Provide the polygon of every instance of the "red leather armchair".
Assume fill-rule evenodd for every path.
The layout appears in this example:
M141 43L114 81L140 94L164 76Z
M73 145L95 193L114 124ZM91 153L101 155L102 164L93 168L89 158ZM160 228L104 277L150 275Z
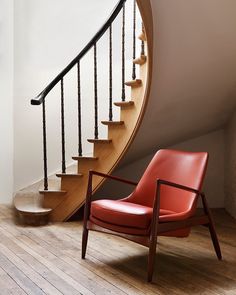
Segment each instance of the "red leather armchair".
M115 234L149 247L148 272L148 282L152 279L156 250L157 236L163 235L177 237L186 237L190 234L191 226L198 225L204 225L209 228L212 240L218 260L222 258L220 247L215 230L212 218L205 196L201 191L202 185L206 170L208 159L208 154L204 152L197 153L171 150L159 150L152 160L138 183L94 171L90 171L87 195L85 206L84 223L82 243L82 258L85 259L88 235L88 230L95 230ZM118 200L103 199L95 201L91 201L92 195L92 179L93 175L109 178L118 181L135 186L134 191L126 198ZM199 197L201 197L204 210L204 214L200 216L195 215L197 203Z

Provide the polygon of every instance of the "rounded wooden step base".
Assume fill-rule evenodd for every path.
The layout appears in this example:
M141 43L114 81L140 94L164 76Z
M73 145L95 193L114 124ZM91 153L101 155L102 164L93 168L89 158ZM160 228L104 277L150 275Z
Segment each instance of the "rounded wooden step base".
M53 210L49 209L50 211L42 213L42 210L39 211L41 211L40 215L36 214L34 214L31 212L21 212L17 210L17 220L19 224L33 226L40 226L47 225L49 221L49 213ZM39 209L43 209L45 208L41 208Z
M43 199L36 194L37 193L31 192L22 192L15 196L14 201L15 208L17 213L16 215L17 221L21 224L32 225L34 226L45 225L47 224L49 220L49 216L52 210L53 209L47 208L43 208L41 204L42 204L41 200Z

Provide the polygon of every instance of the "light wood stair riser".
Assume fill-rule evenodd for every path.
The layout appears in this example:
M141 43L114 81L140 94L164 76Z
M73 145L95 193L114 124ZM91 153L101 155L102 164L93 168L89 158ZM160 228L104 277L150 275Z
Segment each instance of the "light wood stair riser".
M62 195L63 194L59 194L53 193L53 194L49 192L50 193L45 193L44 196L43 203L43 207L47 208L51 208L54 209L62 202L63 202L66 197L66 193Z
M100 159L97 157L92 156L94 157L72 157L73 160L77 161L77 169L78 173L87 174L90 169L93 169L94 163L95 162L96 162Z

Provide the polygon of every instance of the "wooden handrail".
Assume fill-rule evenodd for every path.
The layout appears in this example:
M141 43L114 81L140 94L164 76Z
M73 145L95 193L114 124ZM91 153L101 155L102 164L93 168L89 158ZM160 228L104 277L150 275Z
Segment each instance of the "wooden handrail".
M56 76L40 94L35 98L31 100L31 104L34 105L39 105L43 103L47 95L62 78L78 63L81 59L94 45L100 39L110 26L113 22L123 7L123 6L126 1L127 0L120 0L116 7L114 9L111 15L102 27L81 51L61 72Z

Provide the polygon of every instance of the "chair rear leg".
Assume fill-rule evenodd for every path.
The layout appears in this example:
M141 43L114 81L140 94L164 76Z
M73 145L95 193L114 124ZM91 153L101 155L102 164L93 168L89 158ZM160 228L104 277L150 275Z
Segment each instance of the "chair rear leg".
M88 235L88 229L86 228L83 229L82 242L82 256L81 254L82 259L85 259L86 251L87 247Z
M209 219L209 224L207 225L209 229L212 241L215 251L216 254L219 260L222 260L222 257L220 245L218 239L215 228L212 215L207 203L205 195L203 193L202 197L202 201L205 213L206 213Z
M222 256L220 247L217 235L215 229L214 225L212 221L212 219L211 221L209 216L209 218L210 222L208 226L210 232L213 245L217 256L219 260L222 260Z

